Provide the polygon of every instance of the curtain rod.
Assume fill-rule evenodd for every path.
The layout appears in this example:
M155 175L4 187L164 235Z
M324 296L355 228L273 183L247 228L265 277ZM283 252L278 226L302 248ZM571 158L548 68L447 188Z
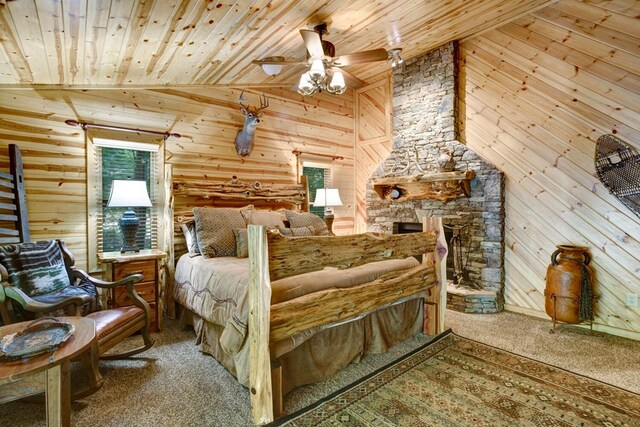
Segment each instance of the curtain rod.
M333 155L321 153L311 152L304 152L296 149L291 152L298 157L299 156L303 154L306 154L314 156L327 157L331 158L334 160L343 160L344 158L343 156Z
M166 139L170 137L181 138L181 135L177 133L162 132L156 131L137 129L124 127L105 125L96 124L92 123L81 122L74 120L64 120L67 125L76 127L78 126L85 130L89 128L97 128L101 129L121 131L138 133L154 135L161 135Z

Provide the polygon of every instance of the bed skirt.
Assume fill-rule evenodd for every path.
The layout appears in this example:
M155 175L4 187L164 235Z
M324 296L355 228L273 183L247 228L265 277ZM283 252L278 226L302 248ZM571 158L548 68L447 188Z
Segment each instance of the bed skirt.
M312 383L329 378L352 362L358 362L364 355L384 352L393 346L421 332L423 323L423 299L419 298L380 310L358 320L314 333L294 346L289 342L282 345L274 344L275 358L281 363L283 370L283 394L299 386ZM193 325L200 351L212 355L244 385L248 386L248 346L246 342L235 355L227 354L218 343L224 327L206 321L196 314L182 307L180 319L181 325Z

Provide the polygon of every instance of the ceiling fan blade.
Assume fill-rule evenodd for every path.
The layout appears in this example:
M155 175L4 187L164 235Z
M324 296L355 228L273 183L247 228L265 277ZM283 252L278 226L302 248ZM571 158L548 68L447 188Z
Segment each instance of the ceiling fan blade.
M345 66L354 64L387 60L388 54L384 48L377 49L371 50L342 55L335 57L333 63L338 66Z
M306 65L307 63L306 61L286 60L279 61L273 60L262 59L260 60L253 60L252 63L254 64L261 65L265 64L282 65Z
M348 87L352 88L353 89L358 89L365 86L366 82L358 78L352 74L343 69L340 69L341 73L342 73L346 83Z
M316 31L301 29L300 32L309 53L312 58L316 58L320 59L324 57L324 51L322 46L322 42L320 36Z

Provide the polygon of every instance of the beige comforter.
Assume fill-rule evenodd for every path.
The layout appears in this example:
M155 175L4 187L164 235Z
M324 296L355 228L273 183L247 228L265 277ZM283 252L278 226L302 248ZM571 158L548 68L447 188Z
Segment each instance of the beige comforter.
M187 255L183 255L176 265L174 294L176 301L207 322L222 328L219 343L210 343L218 346L233 359L239 381L244 384L248 378L248 347L245 343L247 335L248 301L248 258L222 257L206 259L201 256L191 258ZM321 271L303 274L272 282L272 305L325 289L339 287L349 287L372 281L388 272L402 270L417 266L419 262L412 258L375 262L345 270L326 268ZM272 357L276 358L296 348L316 334L317 330L310 330L282 342L272 344Z

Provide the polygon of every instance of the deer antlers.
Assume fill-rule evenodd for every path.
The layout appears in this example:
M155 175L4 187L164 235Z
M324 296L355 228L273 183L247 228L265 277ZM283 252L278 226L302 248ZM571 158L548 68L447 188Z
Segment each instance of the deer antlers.
M245 114L249 112L252 112L257 116L259 112L269 106L269 100L265 94L259 95L260 103L260 108L254 107L252 111L252 109L249 105L245 105L246 100L243 95L244 95L244 89L240 94L238 103L242 106L241 110L244 110Z
M408 172L412 165L410 158L411 156L408 148L404 153L404 158L402 163L406 162L406 164L403 168L399 170L395 170L395 164L391 166L391 169L388 173L385 169L383 164L383 170L385 175L396 176L400 176ZM413 166L415 166L421 174L425 174L429 172L422 168L419 163L419 158L417 146L416 144L413 145L414 155L414 159Z

